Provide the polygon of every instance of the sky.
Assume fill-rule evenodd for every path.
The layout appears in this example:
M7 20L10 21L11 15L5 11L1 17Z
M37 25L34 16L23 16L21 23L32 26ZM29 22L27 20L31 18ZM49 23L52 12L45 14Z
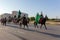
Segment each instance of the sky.
M60 18L60 0L0 0L0 15L6 13L11 13L11 11L15 11L13 10L17 11L21 10L19 11L24 12L28 14L30 18L31 17L36 16L37 13L41 14L41 10L42 11L44 16L46 15L50 18L57 18L55 17Z

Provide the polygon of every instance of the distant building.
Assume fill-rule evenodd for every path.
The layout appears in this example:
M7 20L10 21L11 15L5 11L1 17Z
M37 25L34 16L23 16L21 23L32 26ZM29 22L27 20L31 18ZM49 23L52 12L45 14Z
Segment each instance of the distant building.
M12 11L12 15L13 17L16 16L17 18L18 11Z
M12 16L14 17L15 15L17 19L18 15L18 11L12 11ZM26 13L21 12L21 16L22 18L25 14L25 17L28 17L28 14Z
M1 15L1 18L5 18L5 16L8 20L9 15L11 17L13 16L9 13L5 13Z
M1 15L1 18L5 18L5 16L8 20L10 16L11 17L13 18L15 15L17 19L18 17L18 11L12 11L12 14L8 13L5 13ZM22 17L25 15L27 19L28 15L27 13L23 13L22 11L21 16Z

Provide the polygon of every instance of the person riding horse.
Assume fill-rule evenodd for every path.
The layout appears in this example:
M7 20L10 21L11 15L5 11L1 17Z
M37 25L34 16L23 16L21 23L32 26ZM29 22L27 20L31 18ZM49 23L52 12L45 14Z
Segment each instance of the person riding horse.
M37 14L38 18L36 18L36 20L34 22L35 29L37 27L38 29L38 24L40 24L41 23L43 18L44 18L43 15L41 15Z
M38 22L38 23L42 25L40 27L41 29L43 24L44 25L46 30L47 28L45 22L46 24L46 17L44 17L41 15L40 14L41 17ZM37 27L38 29L38 26L36 22L34 22L35 28Z
M44 25L46 30L47 30L46 23L46 17L42 18L39 20L40 25L41 24L40 28L42 28L42 25Z
M5 18L1 18L1 24L6 25L7 20L6 17Z
M25 18L25 14L24 17L22 19L22 24L24 25L24 29L26 25L28 29L28 21L26 17Z

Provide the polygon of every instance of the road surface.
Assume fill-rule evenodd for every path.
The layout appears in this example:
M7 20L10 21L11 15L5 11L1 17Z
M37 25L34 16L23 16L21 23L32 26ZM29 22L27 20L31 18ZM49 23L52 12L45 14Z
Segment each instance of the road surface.
M20 29L19 25L11 24L7 24L7 26L4 26L0 24L0 40L60 40L60 25L47 25L47 28L49 29L45 30L43 25L42 29L38 28L39 29L35 28L34 28L33 24L29 24L29 29L25 28L27 29L22 29L24 28Z

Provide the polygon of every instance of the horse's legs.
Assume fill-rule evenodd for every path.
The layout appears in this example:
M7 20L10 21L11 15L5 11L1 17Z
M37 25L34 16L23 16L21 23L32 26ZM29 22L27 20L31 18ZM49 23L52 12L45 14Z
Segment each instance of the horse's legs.
M35 25L35 29L37 25L35 23L34 27Z
M38 25L35 25L35 28L38 28Z
M3 24L4 26L4 21Z
M6 23L5 21L5 25L6 27Z
M20 27L21 29L21 24L19 25Z
M28 24L26 25L27 27L28 29Z
M22 26L22 23L19 24L21 29Z
M39 28L38 27L37 23L34 24L35 28Z
M47 29L46 24L44 24L46 31Z
M25 29L25 24L24 27Z
M40 28L38 26L37 24L37 28Z
M40 29L41 29L43 24L41 24Z
M36 24L34 22L34 26L36 29Z

